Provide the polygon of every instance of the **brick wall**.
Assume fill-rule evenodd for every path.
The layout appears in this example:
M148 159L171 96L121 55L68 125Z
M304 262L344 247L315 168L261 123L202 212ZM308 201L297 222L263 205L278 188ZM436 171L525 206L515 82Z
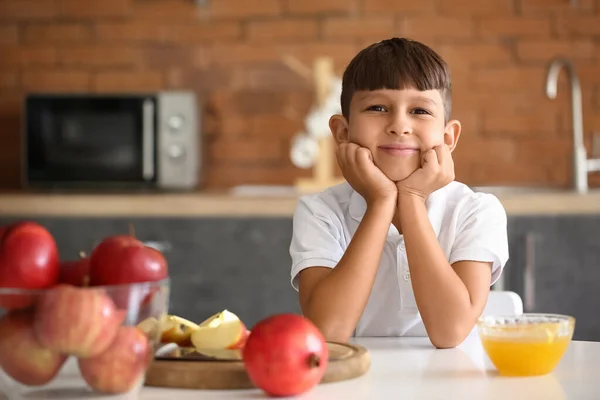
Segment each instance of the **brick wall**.
M316 56L333 56L338 74L359 49L371 42L394 35L404 35L426 42L448 59L454 73L454 116L463 120L464 130L456 156L457 178L469 184L549 184L561 187L570 184L571 123L569 87L563 73L556 102L544 98L545 67L552 56L563 55L574 61L583 86L585 137L590 150L593 131L600 132L600 0L580 0L575 8L566 0L209 0L206 6L198 9L193 0L1 0L0 5L0 189L18 188L19 166L19 130L22 94L34 90L61 91L126 91L191 88L203 98L205 162L201 170L206 187L217 188L243 184L287 184L308 172L293 167L288 158L290 139L301 127L314 95L311 82L291 71L282 60L290 55L308 66ZM592 184L600 184L600 179L591 174Z

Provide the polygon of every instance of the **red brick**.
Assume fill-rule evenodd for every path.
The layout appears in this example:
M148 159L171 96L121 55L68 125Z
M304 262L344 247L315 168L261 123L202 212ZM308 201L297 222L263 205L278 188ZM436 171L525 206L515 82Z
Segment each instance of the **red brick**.
M196 67L203 67L214 64L224 66L240 65L248 63L257 63L275 61L280 59L281 55L277 48L273 45L261 44L238 43L228 44L221 44L217 43L209 47L197 47L190 50L192 53L192 64Z
M25 20L46 19L55 18L58 14L58 9L54 0L2 0L0 3L0 20L8 20L12 21L17 20Z
M318 21L310 19L280 19L276 20L264 20L250 21L247 25L247 29L246 33L248 40L266 42L277 41L300 40L317 39L319 32Z
M225 138L218 139L208 145L210 149L210 160L221 163L223 162L236 163L250 163L255 162L266 163L276 161L280 161L284 156L284 147L281 141L272 138L258 139L232 139Z
M373 40L379 40L386 39L395 34L395 25L393 16L375 16L371 17L346 19L348 18L331 18L324 21L323 34L325 38L343 39L352 38L369 38Z
M292 57L311 69L315 60L320 57L326 56L332 58L336 75L340 75L350 61L360 49L356 44L339 41L333 43L315 43L297 44L279 47L279 61L287 57Z
M453 45L441 45L436 48L442 57L443 57L453 70L463 67L470 67L497 66L510 64L512 60L511 50L508 45L500 44L457 44Z
M478 30L481 36L487 38L498 38L515 37L524 38L522 37L549 38L552 32L552 25L551 20L547 17L536 17L538 16L527 17L505 16L507 17L481 17L477 22L478 26Z
M7 25L0 25L0 45L9 45L18 44L19 40L18 28L16 24L11 25L9 24Z
M520 2L521 12L526 15L535 15L537 16L547 14L555 14L559 15L570 14L588 14L589 12L594 10L594 0L577 0L577 6L572 5L572 0L524 0Z
M579 78L581 84L584 89L590 88L590 85L600 85L600 65L587 65L575 65L574 67L577 74ZM560 75L566 75L563 70ZM600 46L599 46L596 51L600 51Z
M96 24L94 28L95 34L99 42L135 42L164 43L173 40L172 26L164 25L154 21L135 21L131 22L100 22Z
M86 25L78 23L65 23L61 24L34 24L26 25L23 30L23 40L27 43L35 44L42 43L78 43L89 42L91 38L91 29Z
M221 118L218 127L219 134L223 136L232 137L274 138L278 138L291 137L303 128L303 121L296 121L283 115L277 114L265 114L263 115L250 115L242 116L234 115Z
M230 88L238 90L269 90L273 91L286 90L310 90L314 82L299 75L281 63L266 63L264 64L250 65L244 68L236 68L231 71L229 82L228 84Z
M510 15L514 13L515 9L513 0L454 0L450 1L440 1L441 13L445 15L475 16L490 15Z
M354 14L358 11L358 0L300 0L302 1L294 0L285 0L285 11L289 13L306 14L329 14L333 13Z
M408 13L430 13L436 11L436 2L432 0L413 1L409 0L366 0L364 3L364 11L368 13L374 12L375 13L397 13L401 14Z
M134 14L136 18L143 21L148 20L164 23L166 21L178 23L182 21L197 21L201 15L206 12L200 9L195 1L183 0L154 0L150 1L134 1Z
M413 39L422 41L433 40L446 40L450 41L456 39L468 39L474 37L474 24L471 18L466 18L438 17L437 16L427 17L421 17L411 16L405 18L403 23L404 31L404 35Z
M110 17L124 17L132 15L133 8L132 4L133 0L111 0L93 1L71 0L55 0L59 4L61 16L69 18L87 18Z
M575 60L592 60L595 58L594 43L590 40L568 41L526 41L517 42L517 55L521 60L528 61L538 61L546 63L552 58L560 56Z
M56 52L53 48L39 47L9 46L0 47L0 66L14 66L26 68L27 67L33 67L54 65L57 61L57 56Z
M501 67L499 68L493 68L476 70L472 76L474 88L478 90L492 90L503 91L526 90L542 90L546 74L545 68L541 67Z
M269 165L226 165L210 165L210 167L204 169L204 179L206 187L217 188L230 188L239 185L291 185L300 177L308 177L311 171L288 166L278 165L274 167Z
M230 87L231 79L231 70L225 68L213 67L202 69L188 68L189 63L179 63L175 62L167 66L166 71L165 84L167 88L188 89L192 89L202 94L209 93L224 87ZM158 68L162 68L160 64L156 64Z
M137 92L157 91L164 88L164 75L159 72L139 71L137 72L105 72L97 73L93 78L92 89L97 92L116 92L120 91Z
M504 163L511 162L514 158L515 152L518 145L512 138L481 138L469 132L463 132L460 137L458 144L453 153L453 158L457 164L471 165L486 159L494 163Z
M6 90L4 91L15 89L19 86L19 73L12 71L0 71L0 90Z
M275 16L281 14L282 10L281 5L279 0L220 0L218 1L210 1L205 9L198 10L199 14L211 18L247 18L259 16Z
M184 25L172 26L169 29L174 41L178 43L214 42L228 41L240 38L242 33L240 22L218 22L202 23L202 22L196 25Z
M554 134L558 131L559 123L558 116L554 114L548 116L541 113L536 113L534 108L522 113L501 113L496 110L483 114L483 131L485 135L503 137L508 135L517 136L535 136L546 137L550 134Z
M587 37L600 35L600 14L596 15L565 15L558 17L557 29L560 36L573 37Z
M84 46L80 47L75 47L63 48L58 52L62 63L68 66L108 67L126 67L140 65L142 56L139 50L126 46Z
M38 71L25 72L23 76L23 88L30 91L63 91L67 92L74 91L87 91L90 87L90 78L89 73L77 71L53 70L42 70Z

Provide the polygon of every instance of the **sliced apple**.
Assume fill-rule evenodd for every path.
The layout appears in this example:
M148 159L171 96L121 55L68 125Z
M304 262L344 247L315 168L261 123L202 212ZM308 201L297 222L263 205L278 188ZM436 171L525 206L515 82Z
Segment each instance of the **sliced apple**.
M160 343L175 343L183 347L191 347L192 345L190 338L191 332L198 328L198 325L190 321L180 317L172 315L168 315L160 321L153 317L148 318L139 323L137 327L150 336L158 335L160 329Z
M146 334L151 337L155 337L158 333L160 328L160 324L159 320L153 317L149 317L136 325L138 329L139 329Z
M227 310L225 310L210 317L199 325L191 334L191 341L194 347L201 353L209 349L240 349L244 347L249 332L243 322L233 313Z
M191 333L198 329L198 325L188 320L177 316L169 315L166 319L161 328L162 332L161 339L161 343L176 343L180 346L186 347L193 346L190 339Z

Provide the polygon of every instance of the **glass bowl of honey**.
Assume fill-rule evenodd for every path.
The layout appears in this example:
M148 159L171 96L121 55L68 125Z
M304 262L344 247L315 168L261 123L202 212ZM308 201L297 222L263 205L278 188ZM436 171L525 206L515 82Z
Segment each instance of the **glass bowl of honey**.
M504 316L489 315L480 317L477 322L478 332L484 349L501 376L533 376L546 375L553 371L560 361L572 339L575 326L575 318L567 315L553 314L524 313L520 315Z

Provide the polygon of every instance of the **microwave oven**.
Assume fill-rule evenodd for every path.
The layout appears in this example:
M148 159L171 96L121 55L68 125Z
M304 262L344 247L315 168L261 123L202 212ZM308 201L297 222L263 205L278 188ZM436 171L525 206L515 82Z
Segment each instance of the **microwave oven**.
M41 189L70 189L129 190L133 189L168 190L181 190L194 189L198 182L200 131L197 98L193 92L162 91L153 93L123 94L78 94L30 93L25 97L22 139L22 179L24 188Z

